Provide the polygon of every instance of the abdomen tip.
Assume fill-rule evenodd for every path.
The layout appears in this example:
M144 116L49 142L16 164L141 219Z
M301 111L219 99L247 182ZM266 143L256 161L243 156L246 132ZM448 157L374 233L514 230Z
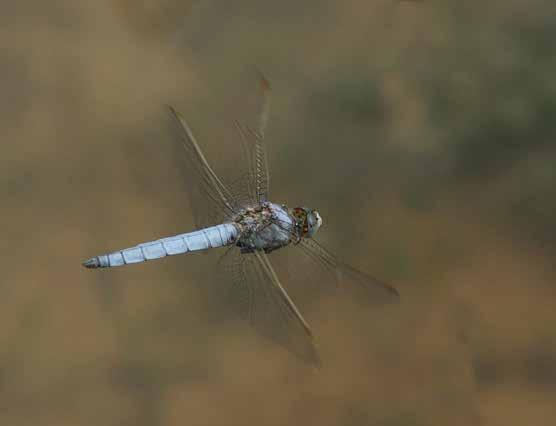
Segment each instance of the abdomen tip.
M82 265L87 268L92 269L100 267L100 263L98 257L93 257L83 262Z

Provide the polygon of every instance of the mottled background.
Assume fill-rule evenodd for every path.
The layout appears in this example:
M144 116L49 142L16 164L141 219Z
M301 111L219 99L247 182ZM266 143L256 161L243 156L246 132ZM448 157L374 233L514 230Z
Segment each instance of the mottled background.
M0 123L2 138L0 161L1 244L0 331L0 424L5 425L388 425L547 425L556 423L556 306L555 298L556 206L556 119L556 3L552 0L426 1L362 0L330 1L120 0L91 2L22 0L2 3L0 10ZM79 263L88 256L193 229L186 184L163 104L172 103L190 120L216 169L225 175L235 167L231 121L244 107L251 63L259 65L273 82L273 108L268 131L274 200L318 207L326 221L319 237L355 265L394 283L403 295L400 306L375 308L346 294L316 298L312 285L293 289L314 328L324 366L317 374L240 322L221 318L211 293L213 255L194 254L111 271L84 270Z

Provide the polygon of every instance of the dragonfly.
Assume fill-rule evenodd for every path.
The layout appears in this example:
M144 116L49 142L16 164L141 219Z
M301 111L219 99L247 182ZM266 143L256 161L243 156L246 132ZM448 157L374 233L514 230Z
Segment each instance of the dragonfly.
M188 123L172 106L168 106L184 149L190 201L197 230L140 244L89 258L82 264L87 268L112 268L192 252L226 248L218 263L218 269L224 272L222 281L231 306L260 332L308 363L319 366L321 362L311 327L282 283L271 259L275 251L292 247L297 248L295 257L305 256L341 288L354 285L372 298L396 302L399 292L392 286L367 274L344 262L314 238L324 222L317 209L302 206L290 207L285 204L274 203L269 199L270 178L265 133L269 116L271 87L268 79L260 71L258 76L261 101L255 125L246 125L234 120L247 169L241 179L229 185L214 172Z

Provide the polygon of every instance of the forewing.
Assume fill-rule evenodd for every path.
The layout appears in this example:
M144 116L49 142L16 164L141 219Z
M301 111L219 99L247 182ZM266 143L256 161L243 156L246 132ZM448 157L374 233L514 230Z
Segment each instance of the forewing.
M358 296L360 295L371 301L386 302L393 302L399 300L399 293L394 287L363 272L341 261L326 248L313 239L304 239L303 238L297 246L317 264L321 266L334 279L341 290L347 290L351 289L356 290Z
M235 125L242 141L243 153L249 170L244 185L244 193L248 194L252 202L258 203L268 200L268 196L270 181L270 176L268 164L268 155L265 140L265 134L270 108L270 95L271 87L269 82L261 72L257 70L260 94L260 104L258 107L257 119L255 123L243 123L236 120Z
M236 198L211 168L188 124L178 112L172 107L168 106L170 113L175 121L180 140L185 151L184 159L191 205L194 214L195 226L204 227L218 223L234 215L238 209Z
M304 361L317 366L321 363L312 340L312 334L305 320L280 283L268 258L264 253L260 252L253 254L241 254L239 249L232 248L220 260L219 265L226 274L226 300L236 313L248 320L257 331L264 336L271 339Z

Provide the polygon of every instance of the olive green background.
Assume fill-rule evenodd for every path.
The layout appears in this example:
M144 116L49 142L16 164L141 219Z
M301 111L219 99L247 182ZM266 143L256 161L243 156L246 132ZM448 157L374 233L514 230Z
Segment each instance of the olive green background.
M2 2L0 17L0 182L1 230L0 257L0 424L5 425L373 425L396 426L459 425L546 425L556 423L556 304L555 300L556 68L556 3L547 0L437 1L350 0L268 1L40 1ZM315 332L324 367L315 373L240 322L221 316L211 284L217 255L194 254L111 271L85 271L79 263L94 254L193 229L187 185L163 105L172 103L189 119L215 168L225 176L238 172L232 120L245 112L253 82L247 69L256 63L273 83L273 106L267 134L271 161L273 201L317 207L325 220L318 237L354 265L394 283L403 297L398 307L377 307L342 292L331 297L314 289L316 282L292 289Z

